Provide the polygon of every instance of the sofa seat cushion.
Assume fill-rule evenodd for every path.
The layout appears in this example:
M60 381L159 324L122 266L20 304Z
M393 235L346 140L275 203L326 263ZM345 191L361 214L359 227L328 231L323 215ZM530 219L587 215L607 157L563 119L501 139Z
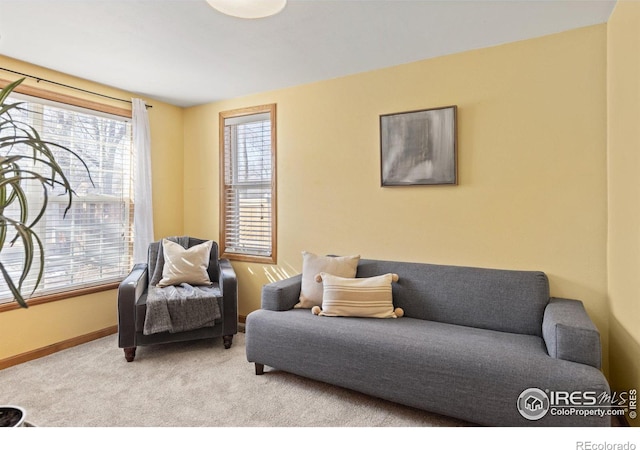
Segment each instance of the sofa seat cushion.
M575 386L586 386L599 391L607 390L602 374L594 367L555 359L548 355L542 338L534 335L516 334L405 317L393 320L315 316L307 310L274 311L258 310L248 315L246 348L248 360L411 406L482 424L512 426L548 425L547 417L534 422L524 419L516 409L517 397L528 388L574 391ZM575 417L553 417L553 424L571 425ZM594 417L594 425L602 421Z

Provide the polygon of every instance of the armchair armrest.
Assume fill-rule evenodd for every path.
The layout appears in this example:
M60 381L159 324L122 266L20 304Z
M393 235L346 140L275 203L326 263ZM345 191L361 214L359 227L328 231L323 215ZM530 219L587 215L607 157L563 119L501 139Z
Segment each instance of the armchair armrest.
M237 333L238 325L237 286L237 279L236 274L229 260L227 259L221 259L218 261L219 277L219 285L223 298L223 331L224 335L233 335Z
M581 301L568 299L552 298L544 311L542 333L548 352L551 357L585 364L600 369L601 365L601 345L599 332L587 313Z
M261 298L261 308L276 311L284 311L292 308L298 303L301 289L301 283L302 275L300 274L293 277L267 284L262 287Z
M129 275L120 283L118 290L118 322L119 348L135 347L135 306L137 301L144 293L147 289L148 283L148 267L146 263L135 264Z

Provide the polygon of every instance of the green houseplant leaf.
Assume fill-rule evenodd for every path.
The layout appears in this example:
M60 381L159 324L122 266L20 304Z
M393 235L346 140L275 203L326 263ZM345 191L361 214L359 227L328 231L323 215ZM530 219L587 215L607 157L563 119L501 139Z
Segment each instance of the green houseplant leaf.
M67 202L64 215L70 210L75 193L68 178L56 158L56 154L66 152L81 162L93 185L88 166L77 153L66 147L43 139L35 128L13 117L12 112L20 111L22 103L9 103L9 96L25 79L20 79L8 85L0 91L0 272L16 302L22 307L28 307L23 290L24 284L32 270L37 269L35 284L29 295L33 294L42 281L45 261L44 247L40 238L34 228L44 216L48 203L49 190L59 187L67 198ZM23 258L20 273L11 272L1 261L2 250L17 243L21 244L23 251ZM26 193L25 186L27 182L34 183L42 188L42 199L35 208Z

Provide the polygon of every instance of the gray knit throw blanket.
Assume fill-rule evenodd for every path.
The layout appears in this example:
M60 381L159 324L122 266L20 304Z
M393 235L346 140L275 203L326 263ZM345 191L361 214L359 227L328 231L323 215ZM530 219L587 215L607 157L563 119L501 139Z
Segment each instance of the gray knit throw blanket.
M184 283L177 286L158 287L154 286L149 286L145 319L143 333L147 335L166 331L173 333L191 330L214 325L216 320L220 319L221 316L217 298L221 296L220 289L216 286L194 286Z
M155 266L150 277L146 306L146 312L143 330L143 334L147 335L162 332L168 332L173 333L191 330L214 325L216 320L220 319L221 315L217 299L222 296L218 285L208 286L192 286L185 283L175 286L157 287L156 283L161 279L164 262L162 246L160 245ZM188 236L167 238L187 248L188 244Z

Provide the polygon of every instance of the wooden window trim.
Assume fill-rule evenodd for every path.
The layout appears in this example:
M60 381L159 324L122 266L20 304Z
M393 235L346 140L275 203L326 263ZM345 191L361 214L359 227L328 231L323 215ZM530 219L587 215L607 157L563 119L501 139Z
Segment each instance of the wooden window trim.
M276 104L266 104L257 106L243 108L220 112L219 115L219 166L220 190L219 194L220 212L219 224L220 228L220 244L221 258L226 258L231 260L267 264L277 264L277 181L276 161L277 147L277 123ZM226 216L225 185L224 173L225 167L225 136L224 138L225 119L230 118L262 113L270 113L271 127L271 166L272 170L271 183L271 227L272 231L271 236L272 251L270 257L225 252L226 244L226 225L225 220Z
M123 117L132 118L132 111L128 109L116 107L76 97L50 91L36 87L20 84L13 92L87 109L111 114ZM34 306L100 292L116 289L119 287L120 282L113 282L104 284L37 296L32 297L26 300L28 306ZM14 300L4 303L0 303L0 313L21 308ZM5 79L0 79L0 87L4 87L13 82Z
M123 117L132 118L132 111L129 109L121 108L100 103L76 97L58 93L27 85L21 84L14 90L14 92L56 102L101 112L115 115ZM12 82L1 78L0 81L0 87L4 87Z
M111 282L111 283L77 289L32 297L26 300L27 304L29 307L72 298L115 289L119 287L120 282ZM12 300L12 301L0 304L0 313L21 308L19 304Z

